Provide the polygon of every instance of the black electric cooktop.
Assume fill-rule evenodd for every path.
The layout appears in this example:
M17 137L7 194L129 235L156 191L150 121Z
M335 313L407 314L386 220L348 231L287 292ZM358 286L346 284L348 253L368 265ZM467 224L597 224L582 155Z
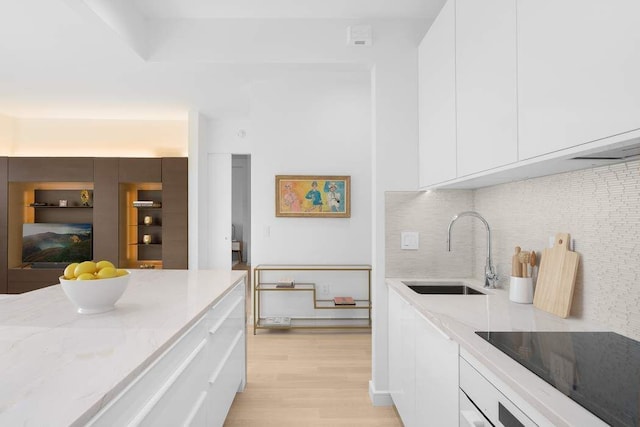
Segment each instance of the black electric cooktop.
M640 417L640 342L612 332L475 332L481 337L607 423L613 426L638 426Z

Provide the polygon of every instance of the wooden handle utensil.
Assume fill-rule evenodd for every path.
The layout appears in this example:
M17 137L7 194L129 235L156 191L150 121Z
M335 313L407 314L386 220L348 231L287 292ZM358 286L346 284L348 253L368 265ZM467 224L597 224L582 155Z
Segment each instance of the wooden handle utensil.
M528 265L530 261L530 254L532 254L528 251L521 251L518 255L519 262L522 263L522 277L526 278L529 277L528 274Z
M522 265L519 259L519 253L521 252L521 248L517 245L515 248L515 253L512 258L512 277L522 277Z

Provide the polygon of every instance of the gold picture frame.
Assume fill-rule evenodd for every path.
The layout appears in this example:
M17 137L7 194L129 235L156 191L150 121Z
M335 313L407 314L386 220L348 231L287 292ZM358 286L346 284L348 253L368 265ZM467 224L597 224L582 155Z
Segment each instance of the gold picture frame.
M276 175L275 180L276 189L275 194L276 217L309 217L332 218L347 218L351 217L350 194L350 176L297 175Z

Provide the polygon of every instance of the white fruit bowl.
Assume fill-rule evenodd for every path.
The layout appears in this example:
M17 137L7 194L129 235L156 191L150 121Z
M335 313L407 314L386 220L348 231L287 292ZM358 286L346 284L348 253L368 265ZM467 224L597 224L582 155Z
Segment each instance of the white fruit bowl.
M113 278L90 280L68 280L63 277L59 278L62 288L67 297L77 308L77 312L83 314L92 314L101 313L115 309L115 304L123 294L128 285L130 273L125 275Z

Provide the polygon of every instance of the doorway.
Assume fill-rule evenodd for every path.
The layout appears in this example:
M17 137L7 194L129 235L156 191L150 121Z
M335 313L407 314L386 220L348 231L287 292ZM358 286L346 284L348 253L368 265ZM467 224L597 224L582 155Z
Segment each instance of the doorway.
M251 162L250 155L232 155L232 222L231 227L232 245L231 258L232 269L237 270L243 270L247 271L247 295L251 295L251 196ZM247 318L249 321L251 310L251 298L247 298Z

